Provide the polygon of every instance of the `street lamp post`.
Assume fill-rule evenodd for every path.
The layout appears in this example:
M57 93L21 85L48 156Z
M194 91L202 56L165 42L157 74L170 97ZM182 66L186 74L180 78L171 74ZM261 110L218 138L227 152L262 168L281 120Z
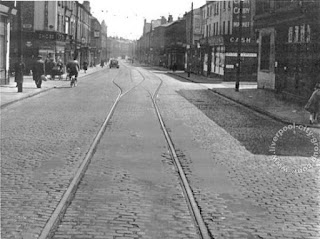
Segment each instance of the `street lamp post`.
M77 41L78 29L78 15L79 17L78 13L79 9L78 7L78 3L76 0L75 4L76 2L76 22L75 33L74 46L75 48L74 53L74 57L73 57L75 61L78 57Z
M190 77L192 60L192 53L193 37L193 1L191 4L190 21L191 19L190 24L190 43L189 54L188 67L187 65L188 71L188 77Z
M243 4L243 0L240 0L240 4L239 21L239 32L238 36L237 53L237 69L236 76L235 91L238 92L239 90L240 77L241 69L241 49L242 39L241 41L242 35L242 20Z
M17 38L18 58L16 63L15 76L18 89L18 92L23 92L23 80L24 66L22 52L22 11L21 13L22 7L22 2L17 2L18 10L18 36Z

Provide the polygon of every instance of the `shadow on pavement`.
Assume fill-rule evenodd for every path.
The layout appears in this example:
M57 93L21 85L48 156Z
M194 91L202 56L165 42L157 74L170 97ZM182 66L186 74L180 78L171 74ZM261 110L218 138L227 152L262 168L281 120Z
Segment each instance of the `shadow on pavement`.
M254 154L263 155L273 155L273 152L270 152L270 148L273 140L277 133L287 125L270 119L244 107L239 107L239 105L231 101L226 100L213 93L209 90L181 90L177 92L200 110L209 118L229 133L233 137L239 141L247 150ZM276 155L287 156L298 156L311 157L314 152L314 146L311 142L312 136L308 136L306 132L298 129L294 130L287 130L282 136L278 138L276 145Z

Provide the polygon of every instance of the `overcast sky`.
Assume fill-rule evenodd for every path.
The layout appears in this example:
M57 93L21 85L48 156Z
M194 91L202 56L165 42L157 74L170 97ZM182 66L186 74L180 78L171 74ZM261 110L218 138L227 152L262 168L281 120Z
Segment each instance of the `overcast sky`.
M142 34L144 18L149 22L152 20L158 19L162 16L168 18L169 14L173 15L173 19L177 20L178 17L182 17L185 12L191 11L191 4L193 1L194 9L203 6L206 2L206 0L90 0L92 15L96 17L100 22L104 19L108 27L108 36L116 36L131 39L139 39Z

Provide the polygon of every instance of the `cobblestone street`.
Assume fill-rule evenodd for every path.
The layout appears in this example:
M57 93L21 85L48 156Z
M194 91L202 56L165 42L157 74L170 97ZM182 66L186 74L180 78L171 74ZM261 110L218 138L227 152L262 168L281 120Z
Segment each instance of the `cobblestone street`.
M157 239L168 238L198 238L197 232L195 228L185 200L181 190L179 181L172 164L165 140L159 127L149 94L145 89L153 92L158 84L157 80L148 79L138 87L124 96L111 120L110 125L101 141L89 167L70 206L53 238L57 239L64 238L108 238L152 238ZM133 71L134 84L142 81L137 72ZM120 86L130 84L120 79Z
M79 86L75 88L61 86L51 91L43 93L16 103L7 107L1 111L1 220L1 238L36 238L58 203L70 182L82 159L85 155L95 135L113 102L116 96L116 89L103 72L99 72L93 76L79 79ZM109 76L116 73L111 72Z
M228 100L223 99L203 87L178 81L172 81L168 76L162 76L166 83L159 94L162 110L176 147L181 151L180 160L188 174L188 178L204 217L214 238L315 238L320 238L319 197L320 188L319 173L319 162L312 162L311 157L314 149L308 137L302 132L283 134L283 138L277 148L277 154L283 164L289 169L300 168L308 163L312 163L312 168L306 172L300 173L286 173L275 164L269 149L273 138L284 125ZM314 132L314 136L319 140L319 135ZM178 91L179 95L173 94ZM176 108L180 110L170 110Z
M120 69L105 69L80 78L78 87L73 88L61 86L7 106L1 111L1 210L1 238L17 238L22 239L37 238L60 201L114 103L119 92L112 80L121 88L124 95L120 100L97 147L86 172L73 198L52 238L63 239L150 238L154 239L171 238L199 238L197 227L181 187L181 182L153 107L151 96L162 80L162 84L156 99L165 124L206 225L213 238L224 239L294 239L320 239L320 179L318 158L314 160L315 142L319 142L319 133L315 130L309 131L298 127L290 128L286 125L222 97L203 86L178 80L164 72L148 70L122 63ZM305 167L307 171L297 172Z

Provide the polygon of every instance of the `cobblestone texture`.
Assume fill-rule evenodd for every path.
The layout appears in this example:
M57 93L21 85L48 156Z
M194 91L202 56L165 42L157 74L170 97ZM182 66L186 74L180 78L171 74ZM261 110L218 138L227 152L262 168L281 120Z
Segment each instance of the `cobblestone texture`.
M188 178L205 221L214 238L320 238L320 221L319 217L320 207L320 189L319 168L314 164L312 169L300 174L285 173L276 166L268 150L275 133L284 126L246 109L217 97L211 92L197 85L183 83L161 75L165 82L160 92L159 103L166 123L176 147L180 149L179 158L187 173ZM287 135L278 148L281 161L290 167L299 167L305 162L310 160L310 144L303 134L298 134L293 140L291 135ZM175 91L184 96L178 96Z
M78 86L74 88L66 87L61 87L46 93L19 102L4 109L1 113L1 162L1 238L36 238L51 215L69 184L80 163L87 151L116 97L116 89L108 79L115 73L102 72L92 74L90 78L80 79Z
M147 238L159 239L168 238L198 238L197 234L184 197L168 151L166 142L160 129L149 95L146 90L154 91L159 82L148 78L141 85L122 98L111 120L110 126L101 140L96 152L71 204L53 238L57 239L64 238ZM141 76L134 70L132 83L136 84L141 81ZM130 80L119 79L118 83L127 85Z

